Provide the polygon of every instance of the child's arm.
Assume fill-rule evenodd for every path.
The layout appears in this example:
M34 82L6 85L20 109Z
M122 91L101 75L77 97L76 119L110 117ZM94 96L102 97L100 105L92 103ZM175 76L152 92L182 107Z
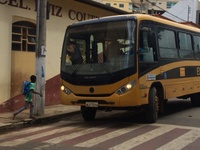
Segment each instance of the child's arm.
M32 91L31 89L32 93L40 95L42 98L42 94L37 92L32 89Z

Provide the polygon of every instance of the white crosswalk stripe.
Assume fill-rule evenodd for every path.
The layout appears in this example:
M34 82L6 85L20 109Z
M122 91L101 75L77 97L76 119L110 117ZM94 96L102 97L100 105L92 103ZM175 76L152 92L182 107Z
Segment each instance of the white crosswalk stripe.
M121 150L126 149L126 150L130 149L147 141L154 138L167 132L173 129L171 126L163 126L165 127L161 127L152 131L150 131L146 133L139 136L133 138L129 140L118 145L111 148L109 149L112 150Z
M110 133L100 136L84 142L80 143L74 146L87 147L91 147L97 144L105 141L110 139L124 134L137 129L140 127L143 127L140 125L136 126L133 127L135 128L127 128L119 129ZM98 143L95 142L98 141Z
M61 132L73 129L75 127L71 126L66 126L68 127L61 127L57 129L49 130L51 131L43 132L42 134L40 133L34 135L28 136L28 134L26 138L24 138L24 137L16 139L17 140L8 141L0 143L0 146L16 146L27 142L31 140L37 139L42 137L50 135ZM16 134L18 136L24 134L24 133L29 134L32 132L41 130L42 129L47 129L52 126L45 126L40 128L35 128L27 130L26 131L25 133L24 131L17 133L13 133ZM57 125L65 125L66 123L67 122L62 122Z
M35 135L29 136L25 138L21 138L13 141L11 141L0 143L0 146L4 145L5 146L14 146L22 144L35 139L50 135L61 132L68 130L70 130L74 128L75 127L63 127L63 128L52 130L49 131L41 134L42 133L39 133Z
M113 143L109 146L109 150L127 150L132 149L138 146L144 145L144 143L148 144L150 141L155 140L158 136L174 134L174 131L178 131L182 132L173 138L165 141L160 145L158 145L157 150L180 150L192 143L200 138L200 128L185 127L172 125L155 124L147 125L148 124L129 125L119 124L119 126L116 124L112 124L107 125L102 123L97 125L87 126L87 124L83 124L71 122L66 121L55 124L45 126L41 127L34 127L6 134L0 136L0 147L15 147L32 141L41 142L44 144L34 148L36 150L47 148L51 145L64 143L62 144L69 144L70 142L74 143L71 146L82 148L91 148L97 146L101 147L106 142L112 142L113 139L119 139L120 143ZM87 138L82 138L86 135ZM112 127L116 125L118 127ZM87 135L91 135L88 138ZM135 134L135 136L131 135ZM126 137L125 139L122 137Z
M40 130L47 129L50 127L56 126L54 125L56 124L58 126L62 125L66 125L70 123L72 123L72 121L66 121L68 122L64 121L59 121L61 122L58 122L54 124L43 126L36 127L34 128L30 128L30 127L26 129L21 130L23 131L19 130L18 132L10 132L6 134L5 133L2 137L0 134L0 141L5 139L9 137L10 137L10 135L11 133L13 137L16 136L17 136L21 135L26 134Z
M180 150L197 139L198 138L200 137L200 133L199 130L192 130L188 132L181 136L166 144L157 149L158 150Z
M71 134L65 135L58 137L48 140L45 141L46 143L57 144L66 140L67 140L78 137L82 135L94 132L101 130L103 129L100 127L96 128L98 127L94 127L92 128L87 128L89 129L86 128L78 132L73 133Z
M40 130L49 128L49 126L44 126L42 127L30 128L23 130L23 132L18 131L20 132L10 132L6 134L5 133L2 137L0 134L0 141L6 139L4 138L9 138L11 133L13 136L18 136L24 134L31 133L29 132L34 132Z

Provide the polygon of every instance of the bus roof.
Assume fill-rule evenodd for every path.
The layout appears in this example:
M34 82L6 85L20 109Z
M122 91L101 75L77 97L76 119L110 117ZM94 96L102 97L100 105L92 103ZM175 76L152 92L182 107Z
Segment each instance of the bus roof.
M175 27L184 29L196 32L200 32L200 29L193 25L193 27L191 24L189 25L185 23L180 23L172 21L168 19L166 19L162 17L149 15L147 14L124 14L126 15L122 15L108 16L99 18L88 20L87 20L80 22L74 23L72 26L80 25L97 23L102 22L112 21L116 21L136 19L140 21L143 20L147 20L157 22L162 24L169 25Z
M170 20L166 18L161 17L157 15L154 16L150 15L139 14L135 14L136 18L139 20L148 20L164 24L172 26L179 28L180 28L193 31L196 32L200 32L200 30L197 25L189 23L188 22L180 23Z

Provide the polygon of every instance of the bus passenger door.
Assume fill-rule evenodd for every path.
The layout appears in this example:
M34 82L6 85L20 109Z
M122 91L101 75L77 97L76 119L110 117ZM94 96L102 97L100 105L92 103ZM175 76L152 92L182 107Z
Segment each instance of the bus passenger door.
M156 46L155 45L155 36L152 35L154 34L151 27L149 26L142 26L141 24L139 32L139 44L138 51L139 69L139 74L140 76L146 73L156 66L157 64Z

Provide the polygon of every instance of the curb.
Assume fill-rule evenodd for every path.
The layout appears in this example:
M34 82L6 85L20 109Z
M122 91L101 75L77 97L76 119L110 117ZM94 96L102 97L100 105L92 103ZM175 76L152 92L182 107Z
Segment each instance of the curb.
M42 117L36 119L33 123L34 124L38 124L39 123L43 124L48 123L51 121L51 122L55 122L60 120L65 117L72 116L80 113L80 111L73 111L75 112L63 113L59 114L50 116Z
M20 129L20 128L32 126L40 124L44 125L50 123L50 122L53 123L62 119L66 117L72 116L80 113L80 111L75 111L73 112L63 113L50 116L48 116L40 117L36 119L32 122L26 122L23 120L17 121L19 122L7 123L5 124L0 126L0 134L4 132L5 132L16 129Z

